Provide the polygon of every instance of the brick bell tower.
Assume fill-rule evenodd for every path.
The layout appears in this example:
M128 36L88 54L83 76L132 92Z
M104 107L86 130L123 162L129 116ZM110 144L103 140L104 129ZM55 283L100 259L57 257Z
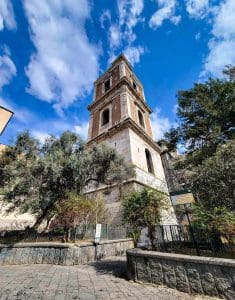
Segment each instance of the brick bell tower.
M136 174L135 178L131 178L123 187L124 191L139 190L146 186L152 187L156 189L168 192L166 181L160 155L160 148L153 139L153 133L150 118L151 110L146 102L142 85L134 73L132 67L124 55L120 55L112 64L110 68L95 81L94 86L94 96L93 103L88 106L90 113L90 119L87 145L94 143L105 143L116 149L117 152L124 157L127 162L132 163L135 167ZM100 193L105 200L110 214L110 223L117 224L121 222L121 209L120 194L118 189L115 185L110 188L105 186L95 190L89 189L88 194L96 193ZM175 224L177 223L173 208L169 199L169 209L162 212L162 219L164 224Z

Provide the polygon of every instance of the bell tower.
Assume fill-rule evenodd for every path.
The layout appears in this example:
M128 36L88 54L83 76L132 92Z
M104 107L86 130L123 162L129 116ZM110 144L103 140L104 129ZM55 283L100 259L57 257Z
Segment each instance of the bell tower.
M132 67L124 55L120 55L112 64L110 68L95 81L94 86L94 96L93 101L88 107L90 114L89 128L87 145L94 143L106 143L117 151L127 162L132 163L135 167L136 174L135 178L131 178L125 186L129 190L139 190L145 186L148 186L168 193L168 191L162 164L160 154L160 148L153 139L153 133L150 118L151 110L146 102L142 85L134 73ZM107 206L110 212L112 223L120 223L121 204L116 186L111 188L105 187L100 188L100 192L106 200ZM169 207L168 211L163 212L163 220L164 224L175 224L177 223L172 205L169 200Z

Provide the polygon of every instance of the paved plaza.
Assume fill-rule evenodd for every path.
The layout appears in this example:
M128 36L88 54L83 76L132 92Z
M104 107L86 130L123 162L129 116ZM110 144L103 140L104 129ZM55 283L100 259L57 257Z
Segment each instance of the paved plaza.
M25 299L29 300L38 299L54 299L58 300L67 299L82 299L86 300L101 299L126 299L130 300L135 299L145 300L150 299L175 300L179 299L182 300L195 299L195 297L189 295L175 290L160 286L156 287L149 285L145 285L136 283L126 280L126 265L125 258L117 258L115 257L101 262L91 263L87 265L73 266L41 265L0 266L0 299L7 299L11 300L18 299ZM197 296L196 299L206 299L203 297Z

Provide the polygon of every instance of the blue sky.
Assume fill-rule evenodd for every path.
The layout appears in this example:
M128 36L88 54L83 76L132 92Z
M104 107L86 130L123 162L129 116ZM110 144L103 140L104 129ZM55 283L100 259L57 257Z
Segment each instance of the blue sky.
M14 111L14 116L0 139L0 143L9 143L13 141L18 132L28 128L32 133L42 141L49 133L57 135L67 129L77 132L84 138L86 137L89 117L87 106L92 101L94 81L110 64L115 57L123 52L134 66L134 70L144 86L146 99L153 111L152 120L156 138L160 138L165 130L169 129L176 121L176 94L178 90L191 88L194 82L206 80L209 76L221 77L221 71L226 64L235 64L235 0L181 0L120 0L114 1L96 0L0 0L0 104Z

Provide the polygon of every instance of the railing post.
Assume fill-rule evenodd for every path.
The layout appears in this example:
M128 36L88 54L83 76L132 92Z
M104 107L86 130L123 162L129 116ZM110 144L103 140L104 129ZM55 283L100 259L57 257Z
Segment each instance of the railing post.
M165 251L167 251L167 249L164 237L164 227L163 226L165 225L158 225L160 226L162 238L163 244Z
M106 238L108 241L108 224L107 223L105 228L106 230Z

